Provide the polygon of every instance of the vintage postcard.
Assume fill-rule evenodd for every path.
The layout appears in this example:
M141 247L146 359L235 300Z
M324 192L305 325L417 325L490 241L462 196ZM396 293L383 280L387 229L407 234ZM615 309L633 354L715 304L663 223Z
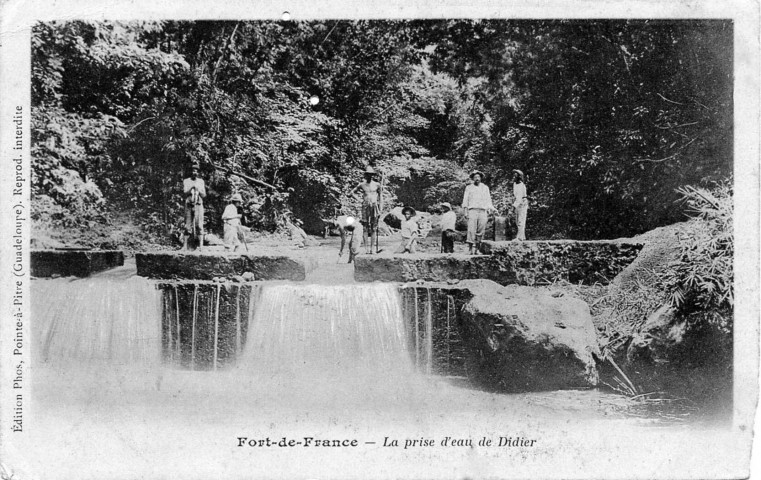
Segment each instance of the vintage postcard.
M750 476L759 376L759 13L758 2L546 1L232 2L3 2L0 6L0 282L0 477L4 479L213 478L643 478L742 478Z

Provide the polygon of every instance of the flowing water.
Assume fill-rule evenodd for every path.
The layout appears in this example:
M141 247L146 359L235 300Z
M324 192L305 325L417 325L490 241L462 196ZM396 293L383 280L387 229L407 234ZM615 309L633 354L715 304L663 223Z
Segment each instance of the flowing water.
M160 359L161 326L160 322L161 294L151 283L139 278L124 280L102 279L35 281L32 287L33 302L32 306L34 337L37 341L37 347L33 351L35 363L74 367L111 365L115 366L126 365L158 366Z
M239 362L239 369L287 374L294 371L325 372L351 371L357 369L374 370L387 373L393 371L400 375L412 373L399 295L396 285L390 284L329 286L315 285L275 285L263 287L259 302L251 304L249 331L245 352Z
M688 454L701 440L677 424L664 429L659 418L632 418L627 412L630 400L595 390L547 392L503 395L458 386L433 374L450 361L454 299L447 298L441 319L433 319L431 292L416 288L403 298L394 284L345 285L269 284L255 295L228 285L174 285L161 289L147 279L34 280L32 287L34 324L33 401L25 435L17 442L26 463L16 463L16 468L45 473L45 478L149 477L154 478L274 477L291 478L311 471L315 477L352 478L357 476L382 477L450 477L481 472L476 476L529 475L556 476L558 472L544 465L584 462L578 450L558 450L559 442L598 442L603 449L641 438L619 454L645 459L652 428ZM382 448L386 438L440 440L446 436L497 438L502 435L532 437L540 442L530 455L522 449L424 449ZM238 448L237 437L279 439L283 437L358 438L360 448L331 452L330 463L322 451ZM592 436L588 432L609 432L605 438ZM377 467L371 473L363 458ZM641 473L646 476L648 463L642 463ZM434 358L437 347L444 355Z

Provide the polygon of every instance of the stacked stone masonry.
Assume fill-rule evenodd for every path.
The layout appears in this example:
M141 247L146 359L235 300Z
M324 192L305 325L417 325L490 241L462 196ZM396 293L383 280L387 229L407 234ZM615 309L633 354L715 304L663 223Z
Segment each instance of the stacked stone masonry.
M488 279L503 285L514 284L531 286L552 284L557 281L588 284L600 283L607 284L636 258L643 244L609 241L568 241L483 242L481 249L482 255L450 255L438 254L357 256L355 268L355 280L360 281L387 281L406 282L419 280L436 281L475 279Z
M124 265L124 252L113 250L31 250L31 276L40 278L45 277L60 276L64 277L69 276L86 277L97 272Z
M141 276L156 279L178 279L211 280L218 277L230 278L248 273L253 275L252 279L261 280L280 280L303 281L310 270L315 266L308 258L299 258L280 255L217 254L173 252L171 253L136 253L137 274Z

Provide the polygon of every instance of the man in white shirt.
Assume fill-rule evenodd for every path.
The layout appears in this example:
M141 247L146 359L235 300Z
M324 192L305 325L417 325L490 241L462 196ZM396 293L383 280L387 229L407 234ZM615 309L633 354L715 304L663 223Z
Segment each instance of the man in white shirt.
M456 222L456 215L452 210L451 204L448 202L444 202L441 206L444 213L442 214L441 221L441 228L442 232L441 243L441 249L442 253L454 253L454 241L456 234L455 228Z
M513 170L514 176L514 180L513 191L515 199L514 204L516 218L517 232L515 240L520 241L526 240L525 231L526 221L527 217L528 201L524 179L523 171L517 170Z
M469 244L469 254L478 253L481 241L484 236L489 213L495 210L493 206L489 188L485 184L481 183L483 173L475 169L470 176L472 183L466 187L462 207L466 210L468 217L468 226L466 242Z
M240 210L243 200L241 194L237 193L231 197L231 203L227 205L223 213L222 218L224 225L224 243L227 250L237 251L239 247L245 240L241 227L241 222L242 214Z
M187 245L188 236L193 236L199 242L199 246L202 246L203 242L204 209L203 200L206 196L205 184L203 179L198 176L199 172L199 166L196 162L192 164L190 177L183 180L183 192L186 197L184 202L186 235L185 244L186 249Z

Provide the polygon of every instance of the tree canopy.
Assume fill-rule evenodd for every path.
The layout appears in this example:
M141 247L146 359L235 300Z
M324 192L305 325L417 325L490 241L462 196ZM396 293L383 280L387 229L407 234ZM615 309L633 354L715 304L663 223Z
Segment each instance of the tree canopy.
M636 234L683 218L677 189L732 179L732 23L717 20L619 21L482 20L362 21L329 20L310 22L241 21L106 23L90 22L40 23L34 28L32 51L34 218L66 227L83 227L104 220L112 211L135 210L148 227L169 235L181 222L180 183L191 161L198 161L209 186L209 226L216 229L226 196L235 191L260 204L259 227L274 230L299 217L310 231L337 211L355 212L357 201L344 195L361 178L361 169L370 164L385 174L393 202L427 208L443 201L459 204L469 168L481 168L503 214L509 214L511 169L524 170L532 203L528 228L531 238L606 238Z

